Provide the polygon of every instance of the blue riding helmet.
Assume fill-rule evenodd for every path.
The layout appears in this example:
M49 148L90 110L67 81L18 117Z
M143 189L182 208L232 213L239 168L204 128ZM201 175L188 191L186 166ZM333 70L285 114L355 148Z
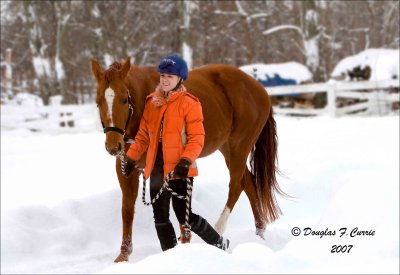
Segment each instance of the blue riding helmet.
M188 68L186 62L178 55L170 55L163 58L163 59L158 66L158 72L161 73L176 75L180 77L184 80L186 80L188 76Z

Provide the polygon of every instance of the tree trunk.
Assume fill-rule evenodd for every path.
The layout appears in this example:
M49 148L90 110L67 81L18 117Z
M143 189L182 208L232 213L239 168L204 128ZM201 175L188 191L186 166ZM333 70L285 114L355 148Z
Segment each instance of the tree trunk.
M236 0L235 3L236 9L239 15L239 18L240 22L243 32L243 36L244 42L246 46L246 52L247 62L245 63L254 63L254 58L255 57L254 50L254 45L253 40L251 36L251 27L249 26L249 22L247 18L247 15L243 9L242 5L241 5L240 1Z
M324 80L320 66L319 39L320 34L318 28L318 15L316 9L315 0L305 0L301 2L302 6L303 16L303 30L305 38L304 43L305 52L306 56L306 64L310 69L313 75L313 80L316 82L321 82ZM325 93L317 93L315 97L314 103L317 108L321 108L325 106L327 102L327 98Z
M182 47L181 50L183 59L187 62L188 68L190 71L192 68L192 57L191 36L190 23L191 17L191 13L195 9L191 6L195 4L190 1L182 1L182 19L183 25L182 23L181 38Z

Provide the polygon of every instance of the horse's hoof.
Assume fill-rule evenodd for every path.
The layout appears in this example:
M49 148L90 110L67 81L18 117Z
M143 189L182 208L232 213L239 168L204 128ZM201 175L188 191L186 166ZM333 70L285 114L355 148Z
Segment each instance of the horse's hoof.
M124 239L124 240L121 245L121 251L119 255L114 261L115 262L121 262L128 261L129 257L133 250L131 240L129 236L128 238Z
M124 262L128 261L129 257L130 256L126 253L120 253L118 257L113 261L116 263L120 262Z
M263 228L256 228L256 235L260 236L263 240L265 240L264 235L265 231L265 227Z

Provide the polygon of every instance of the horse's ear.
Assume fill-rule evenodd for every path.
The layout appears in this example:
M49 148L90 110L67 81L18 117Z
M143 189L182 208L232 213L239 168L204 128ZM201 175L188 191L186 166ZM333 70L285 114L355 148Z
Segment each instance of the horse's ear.
M97 81L99 82L101 78L102 74L102 70L100 65L96 60L92 59L91 62L91 66L92 72Z
M131 65L131 59L129 55L125 62L122 66L121 70L120 71L121 78L124 79L127 75L130 69Z

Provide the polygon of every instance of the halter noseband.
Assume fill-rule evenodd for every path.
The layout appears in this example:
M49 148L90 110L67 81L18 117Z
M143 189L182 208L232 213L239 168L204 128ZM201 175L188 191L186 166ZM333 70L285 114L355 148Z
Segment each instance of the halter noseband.
M133 105L129 91L129 90L127 91L128 97L128 109L129 107L128 114L128 118L125 125L125 128L123 129L114 126L104 127L104 124L100 117L100 119L102 124L104 134L105 133L110 132L110 131L119 133L120 134L123 136L124 136L129 122L131 117L133 113Z
M125 135L125 131L127 130L123 130L121 128L115 127L111 126L113 127L104 127L103 125L104 129L104 133L106 133L110 131L117 132L121 134L121 135ZM126 127L124 128L126 129Z

